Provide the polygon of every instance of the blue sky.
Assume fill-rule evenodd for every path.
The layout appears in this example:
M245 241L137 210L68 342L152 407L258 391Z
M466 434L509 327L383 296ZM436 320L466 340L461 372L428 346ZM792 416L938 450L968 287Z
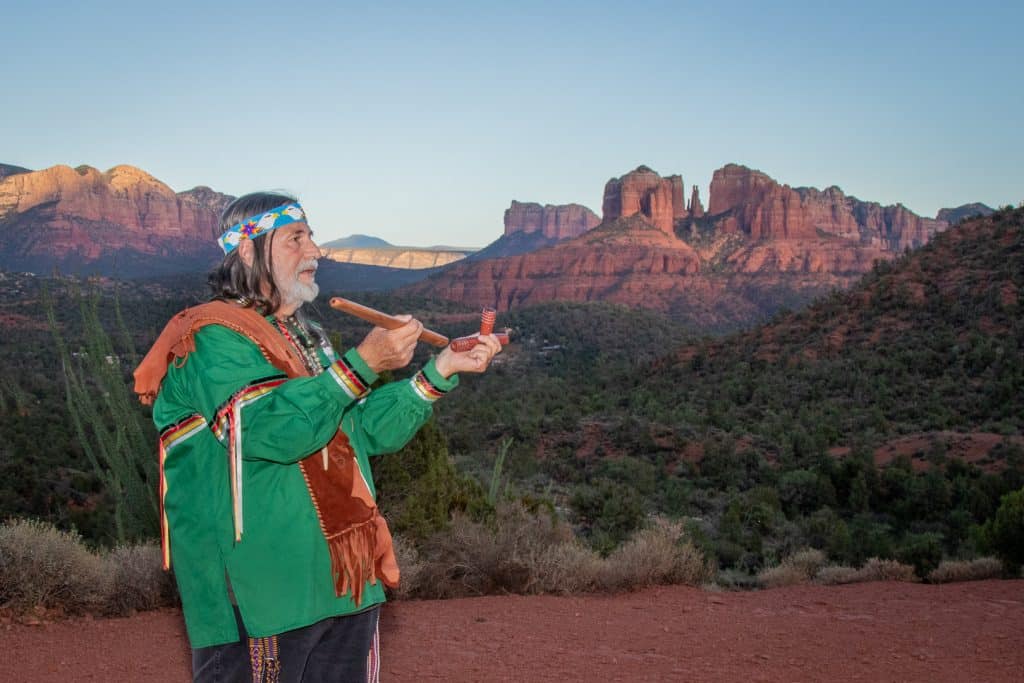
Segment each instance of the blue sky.
M38 169L64 163L105 169L123 162L143 168L179 192L201 184L229 194L280 188L299 194L321 241L360 232L405 245L483 246L502 234L502 213L513 199L554 204L578 202L599 213L604 182L643 164L699 186L705 203L712 172L728 162L744 163L790 185L839 186L848 194L885 204L900 202L928 217L941 208L978 200L994 206L1024 201L1024 40L1024 4L1003 2L705 3L669 2L359 3L164 3L82 2L6 5L2 11L5 84L0 89L0 161Z

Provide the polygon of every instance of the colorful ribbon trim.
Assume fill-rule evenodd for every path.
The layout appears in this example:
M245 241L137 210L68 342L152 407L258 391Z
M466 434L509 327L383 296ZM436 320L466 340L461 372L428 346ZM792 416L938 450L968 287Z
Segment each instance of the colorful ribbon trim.
M417 395L422 399L429 402L433 402L444 396L446 392L440 389L430 382L425 373L421 370L410 380L410 384Z
M278 683L281 670L281 664L279 656L278 636L274 635L265 637L248 639L250 656L250 667L253 683Z
M358 399L369 392L369 386L354 368L350 365L346 359L342 358L332 364L329 369L330 374L346 393L353 399Z
M210 425L214 435L217 439L223 442L227 435L232 413L236 406L243 407L252 403L266 395L275 387L284 382L287 378L282 375L277 377L260 379L242 388L218 408Z
M169 530L169 524L165 509L165 500L168 488L165 470L168 451L198 433L206 426L206 422L202 415L195 414L165 428L158 437L159 465L159 500L161 531L161 543L163 568L169 571L171 564Z
M233 515L236 542L240 541L243 533L243 501L242 408L255 402L269 394L273 388L285 382L287 378L283 376L267 380L260 380L245 387L234 394L217 412L211 426L214 435L220 440L228 439L228 453Z

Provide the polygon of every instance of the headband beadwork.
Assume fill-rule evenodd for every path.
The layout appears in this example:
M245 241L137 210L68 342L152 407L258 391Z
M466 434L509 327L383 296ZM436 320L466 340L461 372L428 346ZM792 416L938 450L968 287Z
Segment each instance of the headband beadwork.
M246 219L228 229L218 240L218 243L226 255L234 250L242 239L252 239L262 234L291 223L305 221L304 211L297 202L291 202L277 207L267 212L256 215Z

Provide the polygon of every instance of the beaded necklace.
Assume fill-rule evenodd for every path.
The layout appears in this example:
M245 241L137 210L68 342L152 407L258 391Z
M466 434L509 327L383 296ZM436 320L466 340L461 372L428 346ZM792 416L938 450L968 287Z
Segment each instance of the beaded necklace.
M298 352L307 370L313 375L318 375L324 370L317 356L316 347L304 328L293 315L282 319L273 318L274 324Z

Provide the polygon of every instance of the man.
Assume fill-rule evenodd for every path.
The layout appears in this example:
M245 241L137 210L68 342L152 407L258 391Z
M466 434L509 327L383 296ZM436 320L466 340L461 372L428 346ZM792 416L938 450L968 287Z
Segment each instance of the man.
M374 681L378 608L384 600L383 584L394 585L399 577L387 527L377 510L368 456L400 450L431 415L432 403L457 385L457 372L483 372L501 346L492 335L482 336L476 348L459 354L446 348L411 379L369 390L380 372L408 365L423 325L410 317L398 330L373 329L358 346L338 357L320 328L305 318L301 307L319 294L315 279L319 252L301 207L293 196L259 192L236 199L222 212L220 245L227 256L209 279L214 300L173 317L136 372L136 389L144 402L153 402L153 418L161 434L161 495L163 508L165 565L173 563L193 655L195 681Z

